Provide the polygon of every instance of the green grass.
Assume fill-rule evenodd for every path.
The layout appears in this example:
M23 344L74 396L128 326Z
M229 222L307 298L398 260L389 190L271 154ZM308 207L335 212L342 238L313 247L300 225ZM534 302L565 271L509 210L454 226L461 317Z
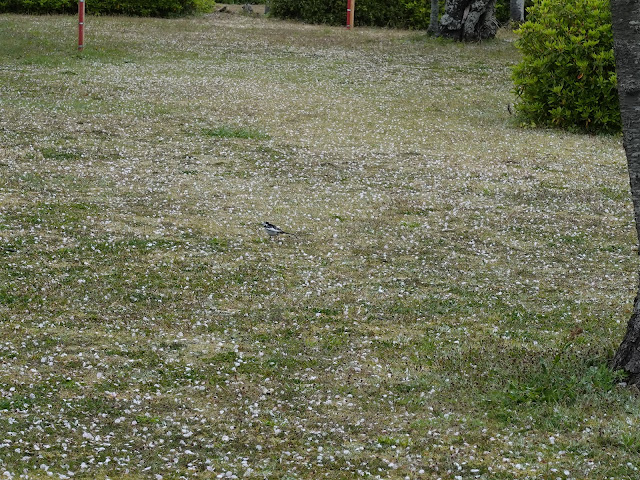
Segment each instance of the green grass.
M246 127L226 126L223 126L212 129L206 128L202 130L203 135L211 137L224 138L247 139L254 139L265 140L270 139L268 135L253 128Z
M519 61L512 32L501 32L495 41L465 46L428 38L419 32L317 27L241 15L216 15L172 20L89 17L85 52L75 52L74 17L0 15L0 339L0 471L32 478L74 474L74 478L213 478L228 474L251 478L480 478L484 479L637 478L640 411L637 398L606 365L624 331L636 289L636 240L621 138L518 128L506 109L511 97L510 66ZM259 225L268 220L297 235L270 240Z

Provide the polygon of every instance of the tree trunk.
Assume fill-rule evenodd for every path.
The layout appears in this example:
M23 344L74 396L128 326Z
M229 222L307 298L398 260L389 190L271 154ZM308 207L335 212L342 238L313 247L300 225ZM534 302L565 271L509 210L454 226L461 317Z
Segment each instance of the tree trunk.
M439 0L431 0L430 23L427 31L429 34L436 35L439 33L439 28L438 24L439 18Z
M640 26L640 0L612 0L611 5L618 88L624 136L624 147L626 152L637 235L640 239ZM626 334L612 362L612 368L629 373L629 382L640 386L640 282L634 304L633 313L628 323Z
M510 0L510 19L514 22L524 22L524 0Z
M446 0L445 8L445 12L440 21L440 34L444 37L459 40L472 41L495 37L497 31L498 23L495 14L495 6L496 0Z

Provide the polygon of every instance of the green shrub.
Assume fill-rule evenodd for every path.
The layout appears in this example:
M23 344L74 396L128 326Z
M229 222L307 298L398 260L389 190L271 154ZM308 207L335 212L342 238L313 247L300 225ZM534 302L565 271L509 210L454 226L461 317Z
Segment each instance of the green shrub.
M0 13L27 13L31 14L54 13L68 13L77 12L78 8L77 1L69 0L0 0Z
M528 20L517 30L521 36L516 44L523 54L523 61L514 67L513 76L516 93L519 98L516 107L518 113L528 124L592 132L618 132L621 128L617 90L609 0L575 0L569 3L562 0L537 0L528 11Z
M276 17L287 19L296 19L304 21L308 23L337 25L344 24L346 16L346 2L343 0L273 0L271 14Z
M199 11L206 11L212 9L215 3L211 0L91 0L86 3L87 14L120 14L140 16L154 16L165 17L189 14ZM0 0L0 14L9 12L16 13L41 14L64 13L76 13L78 8L76 0Z
M502 24L507 22L510 18L510 4L508 0L507 1L501 0L497 0L495 9L496 19Z
M196 12L203 13L207 13L211 12L215 9L216 5L216 4L215 0L194 0L195 10ZM255 3L259 3L261 2L257 2Z
M430 0L356 0L355 26L374 26L398 28L427 29L430 18ZM295 19L314 24L345 25L346 21L346 0L272 0L272 14L277 17L289 19ZM498 20L502 23L509 19L509 0L498 0L496 4L496 12ZM443 12L445 0L440 0L440 11Z
M426 29L429 21L430 5L430 0L399 0L391 2L386 0L356 0L355 26L375 26L399 28L411 28ZM344 25L346 21L346 0L272 0L272 14L276 17L301 20L308 23L336 25Z

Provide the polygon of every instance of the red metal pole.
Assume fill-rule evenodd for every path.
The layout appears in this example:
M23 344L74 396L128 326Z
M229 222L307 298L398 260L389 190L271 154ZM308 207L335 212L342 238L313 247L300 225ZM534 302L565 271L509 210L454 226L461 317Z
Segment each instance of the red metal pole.
M79 22L78 27L79 25L78 34L78 51L82 51L84 47L84 33L85 11L85 0L78 0L78 16Z
M352 6L353 0L347 0L347 19L346 28L349 29L352 27L352 16L351 14L352 10Z

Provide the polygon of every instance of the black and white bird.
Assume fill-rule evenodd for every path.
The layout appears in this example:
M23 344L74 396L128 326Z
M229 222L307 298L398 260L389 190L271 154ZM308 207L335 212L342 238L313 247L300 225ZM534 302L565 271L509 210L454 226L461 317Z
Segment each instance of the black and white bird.
M285 231L269 222L264 222L262 225L270 237L276 237L279 235L284 234L289 235L293 235L292 233L288 232Z

